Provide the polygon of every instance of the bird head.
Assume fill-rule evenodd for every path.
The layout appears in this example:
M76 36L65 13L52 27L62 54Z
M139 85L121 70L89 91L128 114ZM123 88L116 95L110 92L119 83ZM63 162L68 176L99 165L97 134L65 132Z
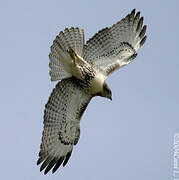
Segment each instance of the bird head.
M112 100L112 93L109 87L106 83L107 82L104 82L102 91L101 95L104 97L108 98L108 99Z

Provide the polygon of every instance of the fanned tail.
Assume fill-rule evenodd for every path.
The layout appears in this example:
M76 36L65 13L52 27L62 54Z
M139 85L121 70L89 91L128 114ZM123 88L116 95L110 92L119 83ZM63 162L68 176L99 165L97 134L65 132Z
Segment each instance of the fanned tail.
M71 71L70 65L72 60L68 52L70 50L68 49L73 49L78 55L82 57L83 55L84 37L84 33L83 29L71 27L72 28L67 28L63 31L61 31L54 41L52 46L51 47L51 51L49 55L50 61L49 65L50 69L50 73L51 79L52 81L61 80L72 76Z

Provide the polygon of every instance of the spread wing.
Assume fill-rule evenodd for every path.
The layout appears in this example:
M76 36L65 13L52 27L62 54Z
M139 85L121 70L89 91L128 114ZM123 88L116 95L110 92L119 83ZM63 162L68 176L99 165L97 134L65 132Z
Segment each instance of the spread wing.
M41 171L45 168L45 174L49 172L53 168L52 172L54 173L59 167L63 162L63 166L65 166L69 159L73 150L73 146L77 144L80 136L80 119L92 97L89 95L87 95L79 85L76 79L72 77L72 78L65 79L58 83L51 94L47 103L45 107L44 116L44 126L42 140L40 148L39 157L37 164L38 165L42 163L40 170Z
M88 40L84 49L84 59L88 61L95 68L106 76L106 77L118 68L123 66L129 63L135 58L137 54L136 53L139 48L143 45L147 37L145 35L146 29L146 25L143 26L143 17L140 17L140 12L135 13L135 8L133 11L120 21L115 24L111 27L102 29L102 30L95 34L92 38Z

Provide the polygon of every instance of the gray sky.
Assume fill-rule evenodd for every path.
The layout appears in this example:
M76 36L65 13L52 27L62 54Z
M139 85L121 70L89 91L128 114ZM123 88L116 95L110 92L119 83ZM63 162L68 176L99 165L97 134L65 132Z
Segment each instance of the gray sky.
M106 180L111 179L127 180L131 179L142 180L167 180L172 179L173 159L173 134L179 131L179 87L178 82L179 74L178 43L179 22L178 17L178 10L179 4L177 0L170 1L164 0L159 1L127 0L123 1L115 0L106 1L98 0L81 0L71 1L59 0L45 1L41 0L37 1L33 0L29 1L19 0L13 1L7 0L1 2L0 11L0 54L1 64L0 79L1 85L0 92L0 112L1 118L0 135L1 139L0 154L1 169L0 178L8 180L17 179L27 180L38 179L76 179L83 180L102 179ZM74 149L68 164L65 168L60 168L54 175L50 173L45 176L39 172L39 167L36 166L41 138L43 123L43 114L44 106L56 82L51 84L48 72L48 61L49 48L57 34L66 27L77 26L84 28L86 40L101 28L112 25L130 12L134 8L140 10L148 27L147 32L148 39L139 52L135 61L116 72L107 80L113 92L113 101L98 97L93 99L87 109L82 119L81 126L81 135L79 143Z

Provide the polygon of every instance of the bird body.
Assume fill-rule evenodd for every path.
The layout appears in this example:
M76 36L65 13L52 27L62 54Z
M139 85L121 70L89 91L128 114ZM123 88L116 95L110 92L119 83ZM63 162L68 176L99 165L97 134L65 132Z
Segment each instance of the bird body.
M52 169L53 174L58 169L61 164L66 165L71 155L73 148L78 142L80 135L80 120L87 106L92 98L96 96L101 96L112 100L112 94L110 89L105 80L113 71L130 63L137 55L137 51L144 43L146 39L145 33L146 31L146 25L143 26L143 17L140 17L140 12L135 13L135 9L133 11L120 21L110 27L105 28L101 30L85 43L84 42L84 33L83 29L77 27L67 28L59 33L53 42L49 56L50 60L49 66L50 68L50 76L52 81L59 81L53 90L45 107L44 114L44 126L37 165L42 164L40 170L41 171L45 169L44 173L47 174Z
M94 69L90 64L77 54L71 49L69 52L72 59L73 59L72 62L71 68L72 70L71 72L74 77L81 80L82 81L86 84L87 89L87 93L91 94L90 95L94 96L97 94L102 94L104 82L105 82L105 76L99 72Z

